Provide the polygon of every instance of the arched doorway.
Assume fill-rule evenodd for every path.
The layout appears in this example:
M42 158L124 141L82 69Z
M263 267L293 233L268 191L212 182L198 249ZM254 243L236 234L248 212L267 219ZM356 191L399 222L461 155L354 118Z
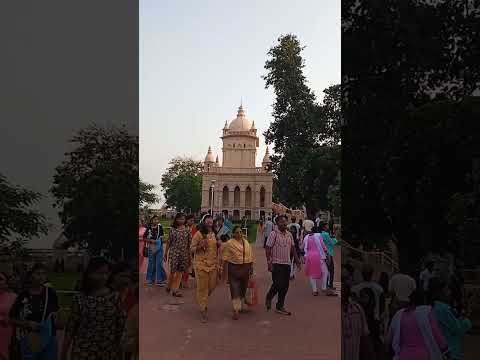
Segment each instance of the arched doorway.
M247 220L251 220L251 211L249 210L245 210L245 216Z
M245 207L247 208L251 208L252 206L252 191L250 187L251 186L247 186L246 190L245 191Z
M229 205L229 190L228 186L224 186L222 195L223 201L223 203L222 201L224 207L228 207Z
M229 214L228 210L223 210L223 212L222 212L225 219L228 219L229 218Z
M265 220L265 211L261 210L263 211L260 211L260 218L264 220Z
M240 189L237 185L234 190L234 207L240 207Z
M239 221L240 219L240 211L238 210L234 210L233 213L233 220L235 221Z
M265 207L265 198L266 192L264 187L263 186L260 190L260 207L263 208Z

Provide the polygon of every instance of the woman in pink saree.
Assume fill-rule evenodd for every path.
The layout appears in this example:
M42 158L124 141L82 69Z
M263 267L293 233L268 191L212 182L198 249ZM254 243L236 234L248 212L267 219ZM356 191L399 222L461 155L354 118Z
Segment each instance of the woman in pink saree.
M314 296L318 296L317 281L321 280L321 289L324 294L328 296L337 295L327 289L327 282L329 274L327 265L326 264L326 257L327 249L323 241L322 235L314 228L311 233L306 235L304 241L305 263L305 274L309 279Z
M142 274L146 274L147 262L147 258L145 258L143 254L145 245L144 238L144 234L146 230L143 219L140 216L139 221L139 262L138 260L139 268L139 273Z

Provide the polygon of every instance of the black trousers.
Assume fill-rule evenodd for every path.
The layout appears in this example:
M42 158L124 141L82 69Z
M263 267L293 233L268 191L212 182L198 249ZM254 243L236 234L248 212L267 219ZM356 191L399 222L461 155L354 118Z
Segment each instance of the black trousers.
M328 266L327 266L329 273L329 277L327 285L327 287L331 289L333 288L334 274L334 270L335 268L334 263L333 256L329 256Z
M289 288L290 278L290 265L284 264L273 264L272 271L272 285L266 296L268 301L271 301L278 293L278 299L276 305L276 309L280 310L284 308L285 297L286 297Z

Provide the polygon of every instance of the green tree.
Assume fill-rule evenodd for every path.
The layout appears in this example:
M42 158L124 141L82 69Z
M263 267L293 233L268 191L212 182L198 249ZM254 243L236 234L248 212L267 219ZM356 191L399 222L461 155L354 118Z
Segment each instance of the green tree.
M456 131L456 125L447 127L445 121L433 118L428 120L421 113L436 99L449 99L460 101L478 87L479 66L472 54L478 54L479 3L475 1L463 2L432 2L417 0L358 1L348 0L342 2L342 60L342 97L342 110L346 125L342 133L342 218L344 238L351 240L371 238L380 242L383 236L395 232L399 241L401 267L416 262L422 253L432 242L435 224L445 219L446 203L451 195L450 190L438 188L445 181L438 177L438 163L450 163L460 172L455 175L463 180L466 167L458 156L449 160L445 149L440 148L441 141L448 140ZM459 149L458 145L449 141L451 154ZM434 111L430 108L428 116L436 116ZM416 135L407 139L406 133ZM441 241L437 244L444 247L445 243Z
M180 174L172 180L170 188L165 191L166 204L169 206L185 212L196 212L200 210L201 204L201 189L202 181L201 177L190 174Z
M152 184L147 183L139 179L139 207L143 208L144 207L150 205L152 205L158 202L158 197L153 191L155 190L156 186Z
M138 176L138 137L130 135L124 128L102 128L94 125L78 132L70 141L76 149L66 154L66 158L55 170L54 181L51 191L56 200L55 205L59 210L59 215L64 226L66 236L72 241L87 246L91 254L98 254L100 250L107 249L112 257L118 258L123 250L124 254L133 255L137 253L136 243L131 241L138 236L136 232L138 215L139 189Z
M341 215L341 175L339 171L335 183L329 186L328 190L327 197L330 207L332 210L334 214L338 216Z
M197 212L201 207L201 176L203 168L202 162L194 160L190 158L182 157L176 157L169 162L169 166L166 171L162 176L161 182L161 186L163 190L167 206L174 207L179 210Z
M310 216L316 211L329 206L326 197L328 187L335 179L339 164L331 155L339 152L335 147L338 143L340 136L339 132L340 116L340 85L333 86L325 90L325 99L323 104L318 104L314 94L307 85L307 81L303 73L305 64L301 54L303 48L295 35L290 34L279 37L277 45L269 50L265 67L267 74L263 76L267 88L273 88L275 95L275 101L272 114L274 119L265 133L266 144L273 144L275 154L271 156L274 175L274 197L289 207L300 207L305 205ZM337 168L331 171L332 166Z
M48 234L48 228L45 217L41 213L31 208L40 200L41 196L39 193L17 186L11 184L4 175L0 174L0 253L4 253L16 255L23 249L23 246L30 238Z

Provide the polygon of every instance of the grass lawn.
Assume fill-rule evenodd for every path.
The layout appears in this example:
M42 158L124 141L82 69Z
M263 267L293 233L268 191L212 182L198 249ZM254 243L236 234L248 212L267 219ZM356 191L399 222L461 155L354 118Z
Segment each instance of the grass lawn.
M61 291L71 291L75 290L75 286L82 275L78 273L65 272L67 273L53 273L49 274L49 280L53 288L58 292L58 296L59 302L60 307L70 307L72 302L73 294L69 294L61 293Z

